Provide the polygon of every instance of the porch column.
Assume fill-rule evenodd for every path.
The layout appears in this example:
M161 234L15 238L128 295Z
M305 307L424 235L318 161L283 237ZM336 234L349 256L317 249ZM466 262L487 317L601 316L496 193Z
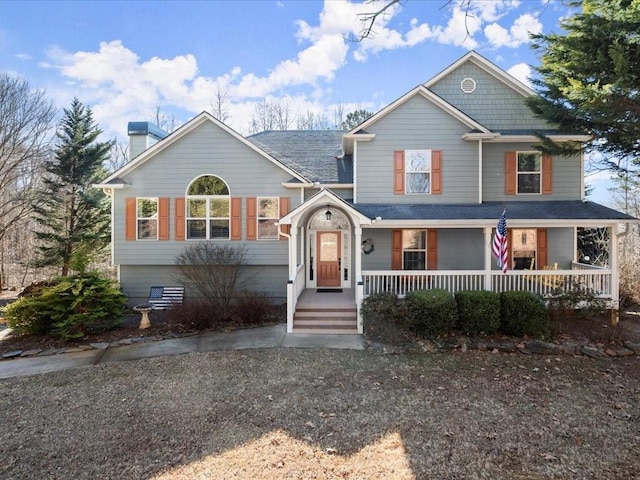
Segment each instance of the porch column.
M297 269L297 258L298 238L297 229L293 230L293 228L290 235L289 244L289 280L295 280Z
M363 299L362 270L362 228L357 226L354 230L355 234L355 243L354 247L355 261L355 275L352 281L354 282L355 290L355 297L357 312L357 327L359 335L363 333L363 325L361 313L361 306Z
M611 278L612 314L611 321L612 325L616 325L618 322L619 294L619 277L618 244L619 240L617 235L618 229L617 223L615 226L609 227L609 231L610 243L609 247L610 254L609 263L610 263L609 267L611 271Z
M491 242L492 244L491 231L492 231L491 227L484 227L484 242L485 246L484 253L484 289L488 291L492 291L491 265Z

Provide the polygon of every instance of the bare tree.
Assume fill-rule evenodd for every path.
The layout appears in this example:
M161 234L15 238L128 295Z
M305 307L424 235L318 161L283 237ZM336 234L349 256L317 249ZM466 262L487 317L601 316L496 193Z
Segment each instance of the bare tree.
M228 106L228 95L226 91L222 90L221 86L217 84L211 101L210 108L211 113L215 118L223 123L227 123L230 117Z
M289 129L293 121L291 114L289 105L286 100L276 101L264 99L263 102L256 104L254 108L254 113L252 116L250 127L250 133L256 133L272 130L285 130Z
M7 228L29 214L40 193L40 180L44 161L50 153L50 147L53 136L53 124L56 111L52 103L46 97L43 91L31 89L27 81L7 74L0 74L0 239L3 237Z
M118 142L118 138L114 138L111 143L112 145L106 162L105 169L108 173L112 173L125 165L129 160L129 146L128 142Z
M176 122L174 114L169 115L163 112L160 103L157 103L154 109L153 114L153 120L154 124L166 132L173 132L176 128Z
M331 130L331 123L325 115L321 114L316 114L308 110L305 114L298 116L297 123L297 128L300 130Z

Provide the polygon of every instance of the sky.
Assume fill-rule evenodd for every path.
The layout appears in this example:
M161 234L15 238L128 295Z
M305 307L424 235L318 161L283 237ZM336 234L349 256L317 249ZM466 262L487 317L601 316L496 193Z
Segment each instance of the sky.
M334 124L336 112L343 110L344 114L360 108L375 112L432 77L472 49L528 85L540 58L530 47L529 33L561 32L559 20L575 12L562 0L472 0L466 10L459 0L403 0L386 11L375 25L370 38L357 42L351 39L362 31L361 14L378 10L387 0L369 1L325 0L104 1L0 1L0 71L24 77L33 88L44 89L58 108L67 108L75 96L90 108L105 137L125 142L128 121L155 121L158 111L177 127L223 98L227 124L243 135L251 133L250 126L257 105L265 102L286 105L292 119L291 129L309 112ZM607 184L602 174L586 178L596 188L592 199L606 204Z

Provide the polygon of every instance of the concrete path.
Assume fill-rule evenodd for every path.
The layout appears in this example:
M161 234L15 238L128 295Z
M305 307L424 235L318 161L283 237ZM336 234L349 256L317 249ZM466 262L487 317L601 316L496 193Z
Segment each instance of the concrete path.
M365 350L365 341L361 335L330 335L286 334L286 324L242 330L225 333L216 332L156 341L137 343L129 345L39 357L23 358L0 361L0 379L57 371L83 366L164 356L172 356L195 352L209 352L223 350L232 350L274 348L320 348Z

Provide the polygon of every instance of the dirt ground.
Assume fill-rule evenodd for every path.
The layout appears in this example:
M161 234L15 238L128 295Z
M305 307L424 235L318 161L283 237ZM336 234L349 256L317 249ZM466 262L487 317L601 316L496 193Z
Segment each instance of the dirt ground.
M194 354L86 367L73 370L0 381L0 479L206 479L544 479L640 479L640 365L637 357L606 359L566 356L559 357L470 351L466 353L378 355L365 351L275 349Z

